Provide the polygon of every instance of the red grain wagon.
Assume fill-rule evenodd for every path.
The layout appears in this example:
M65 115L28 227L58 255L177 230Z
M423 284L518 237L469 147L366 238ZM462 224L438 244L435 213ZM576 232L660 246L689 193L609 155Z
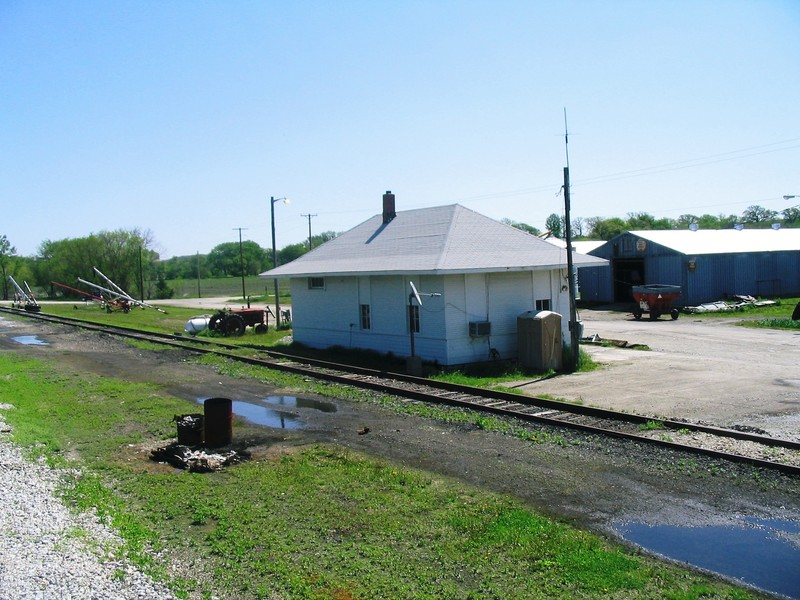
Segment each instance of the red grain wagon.
M637 304L632 311L635 319L639 320L644 313L649 313L651 320L656 320L663 314L669 314L673 320L679 318L679 312L677 308L672 307L672 303L681 296L681 286L660 284L649 284L647 285L632 286L632 294Z

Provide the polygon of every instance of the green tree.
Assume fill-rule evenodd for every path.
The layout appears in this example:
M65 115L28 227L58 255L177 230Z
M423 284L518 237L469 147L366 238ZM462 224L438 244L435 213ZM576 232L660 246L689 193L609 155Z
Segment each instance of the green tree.
M785 224L800 224L800 206L795 206L783 210L782 213L784 220Z
M208 255L206 263L210 273L214 276L242 276L242 265L245 275L256 275L266 270L268 264L266 251L253 241L242 241L240 258L240 242L228 242L220 244L213 248Z
M563 238L563 218L555 213L551 213L547 218L545 224L545 229L551 232L553 236L559 238Z
M155 268L155 277L154 290L151 296L150 294L147 295L157 299L168 299L174 297L174 291L167 283L165 272L162 264L157 264Z
M158 254L147 248L153 243L151 234L138 229L128 230L104 231L81 238L41 242L35 264L35 279L40 287L49 288L52 281L76 287L78 277L104 287L109 287L108 283L93 271L95 267L117 285L134 297L137 291L142 296L146 296L147 289L145 284L155 276L154 265L158 259Z
M537 236L541 233L539 229L526 223L514 221L508 218L504 218L500 221L505 224L515 228L526 232L532 235Z
M584 218L580 217L575 217L572 221L572 238L580 238L584 237L586 230L588 226L587 222Z
M773 220L777 217L778 212L756 205L754 205L749 207L743 212L742 217L743 222L748 223L758 223L767 222Z
M199 269L201 278L208 276L208 271L206 265L207 255L197 254L197 255L173 257L159 263L163 266L165 278L168 280L179 279L198 279L198 267Z
M16 253L16 248L11 245L5 234L0 237L0 274L2 277L2 288L3 300L9 300L9 294L10 286L9 275L12 275L12 267Z
M705 215L700 216L697 221L699 228L704 229L721 229L721 215L717 216L708 214L703 214Z
M278 251L278 264L283 265L293 261L303 255L308 251L307 243L297 243L295 244L288 245Z
M654 216L647 213L628 213L627 226L628 230L669 230L674 228L674 223L667 218L657 219Z
M627 223L620 218L615 217L608 219L599 219L592 223L591 236L592 239L598 239L607 241L620 234L628 230Z
M319 234L313 235L311 239L311 249L316 248L321 245L335 238L339 235L333 231L327 231Z

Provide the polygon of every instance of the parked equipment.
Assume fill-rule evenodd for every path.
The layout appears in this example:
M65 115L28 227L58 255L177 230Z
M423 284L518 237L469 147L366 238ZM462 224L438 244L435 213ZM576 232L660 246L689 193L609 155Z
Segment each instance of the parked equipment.
M93 267L94 271L104 280L109 287L104 287L80 278L77 278L79 282L98 290L107 311L112 312L116 310L121 310L127 314L133 306L138 306L142 308L151 308L165 314L167 312L162 309L135 299L126 292L100 271L97 267ZM66 288L63 284L56 284Z
M27 282L23 281L25 289L20 286L10 274L9 278L15 288L15 299L12 303L12 308L22 308L29 312L39 312L41 307L36 300Z
M208 326L209 330L216 332L225 336L239 336L243 335L247 327L253 327L255 333L260 334L266 333L268 329L268 314L273 314L268 306L266 309L254 308L245 308L234 310L221 310L211 316L208 322Z
M679 315L678 309L672 307L672 303L681 295L681 286L660 284L643 285L633 286L632 291L633 297L637 304L632 311L635 319L639 321L644 313L649 313L651 320L656 320L663 314L669 314L673 320L678 319Z
M104 308L106 305L106 300L104 297L94 294L54 281L51 281L51 284L85 297L84 300L87 301L92 301L102 305Z

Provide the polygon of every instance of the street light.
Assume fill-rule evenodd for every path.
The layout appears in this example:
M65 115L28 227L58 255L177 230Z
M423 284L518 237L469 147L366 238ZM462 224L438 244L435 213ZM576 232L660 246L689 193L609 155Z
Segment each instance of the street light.
M786 200L792 199L795 198L800 197L800 196L796 195L783 195L783 199Z
M271 223L272 245L273 269L278 267L277 260L275 224L275 219L274 206L276 202L281 201L287 205L291 202L287 197L278 198L270 197L271 202L270 206L271 212ZM276 329L280 326L280 308L279 297L278 280L277 278L274 279L275 309Z

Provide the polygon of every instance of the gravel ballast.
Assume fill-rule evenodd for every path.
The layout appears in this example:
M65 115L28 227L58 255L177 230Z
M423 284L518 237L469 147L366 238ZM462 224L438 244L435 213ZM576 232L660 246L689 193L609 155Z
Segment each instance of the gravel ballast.
M127 599L170 600L176 597L166 589L118 557L121 541L114 532L91 513L78 513L70 510L58 499L57 490L72 473L52 469L42 462L29 462L20 450L9 441L10 428L3 420L3 411L14 409L11 405L0 403L0 524L0 600L42 600Z

